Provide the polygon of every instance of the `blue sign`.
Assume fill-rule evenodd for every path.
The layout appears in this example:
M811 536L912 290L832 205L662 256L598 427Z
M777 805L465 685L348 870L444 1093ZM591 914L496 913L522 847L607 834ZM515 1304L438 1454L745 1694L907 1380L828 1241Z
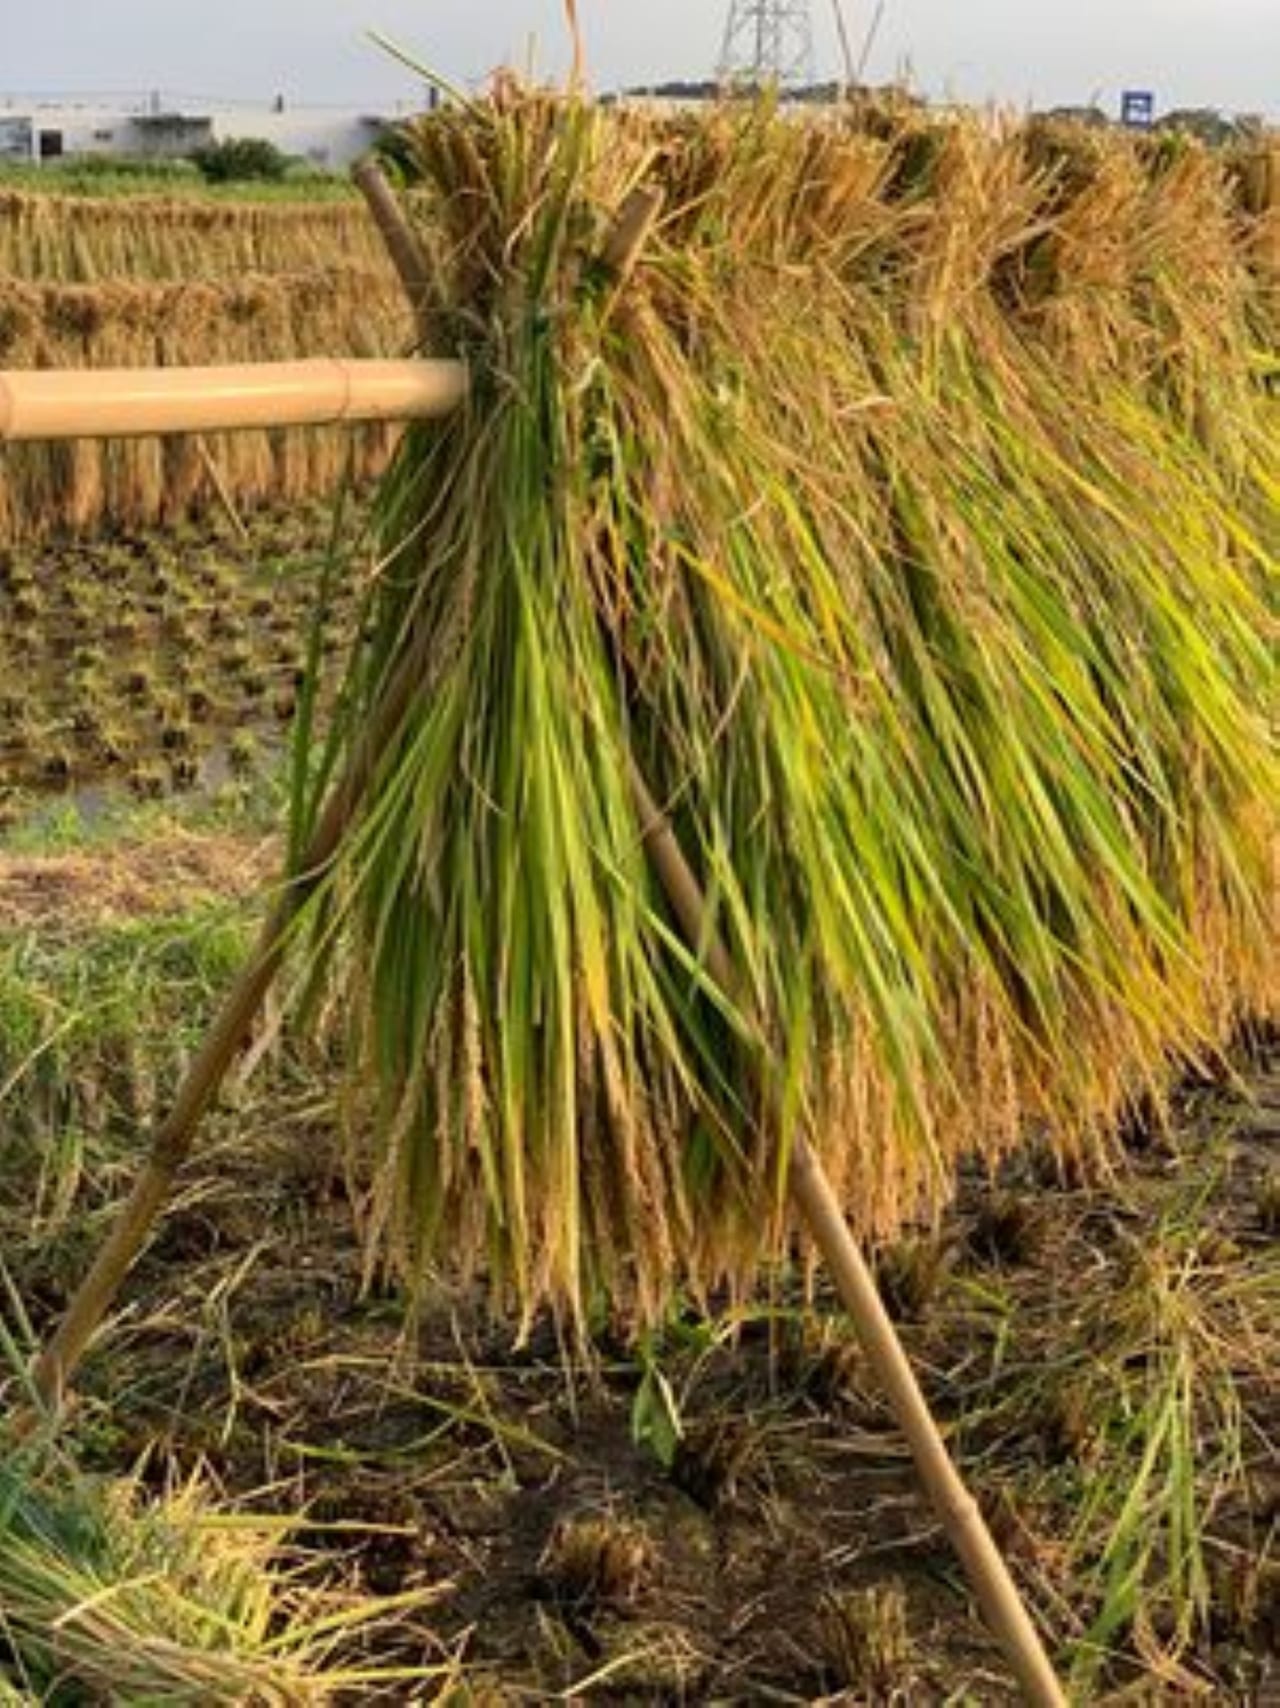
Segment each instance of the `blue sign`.
M1155 120L1155 95L1150 91L1131 91L1123 92L1121 106L1121 122L1125 127L1137 129L1151 129Z

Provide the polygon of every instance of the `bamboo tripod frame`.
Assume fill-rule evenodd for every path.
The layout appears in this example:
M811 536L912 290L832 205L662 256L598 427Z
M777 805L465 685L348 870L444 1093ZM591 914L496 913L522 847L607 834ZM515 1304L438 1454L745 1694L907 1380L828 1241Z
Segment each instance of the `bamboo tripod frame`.
M298 870L274 905L246 967L230 990L164 1121L156 1129L141 1173L113 1228L33 1370L34 1391L49 1412L59 1409L74 1371L140 1253L170 1196L175 1176L195 1145L199 1127L248 1036L283 961L296 915L339 849L377 767L423 683L423 659L411 655L400 662L341 781L334 788ZM1065 1708L1067 1700L1010 1573L952 1460L819 1158L803 1135L789 1144L788 1188L795 1209L819 1250L912 1452L920 1479L963 1566L988 1624L999 1640L1026 1701L1040 1708ZM632 760L629 785L647 855L682 935L724 992L740 987L730 956L711 930L705 896L663 812ZM428 276L424 260L386 182L373 166L356 174L414 311L421 340L427 339L421 282ZM631 194L602 256L613 275L615 298L623 290L660 212L660 199L644 189ZM772 1069L766 1041L759 1035L756 1054L767 1106ZM466 389L453 374L449 381L459 402ZM445 412L437 400L423 414Z

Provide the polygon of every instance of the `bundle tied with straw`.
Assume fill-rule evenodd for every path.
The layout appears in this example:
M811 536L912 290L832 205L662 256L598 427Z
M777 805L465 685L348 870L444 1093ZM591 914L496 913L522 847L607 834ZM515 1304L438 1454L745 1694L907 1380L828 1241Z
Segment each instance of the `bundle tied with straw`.
M1191 188L1220 218L1212 330L1194 297L1209 270L1178 250L1204 240L1165 203L1188 191L1127 158L1110 193L1096 161L1079 179L1019 134L923 121L798 123L752 106L663 121L507 88L491 104L451 107L410 131L436 352L465 354L475 382L463 416L409 431L380 498L383 558L331 732L303 755L294 834L301 849L327 785L407 668L417 686L358 818L304 914L311 959L350 1000L351 1130L373 1245L417 1278L441 1264L478 1269L527 1313L548 1300L583 1321L606 1294L643 1317L681 1285L746 1284L791 1238L782 1189L790 1137L807 1132L861 1233L880 1236L944 1201L962 1155L996 1156L1036 1128L1063 1154L1095 1147L1124 1099L1163 1080L1170 1056L1216 1043L1241 1010L1275 1003L1274 592L1280 474L1273 406L1252 376L1251 281L1223 177L1202 166ZM645 792L679 840L737 973L731 989L681 935L645 854ZM1079 198L1124 193L1163 218L1156 264L1105 254L1106 302L1081 274L1094 262ZM601 260L613 216L638 185L660 191L664 213L624 286Z

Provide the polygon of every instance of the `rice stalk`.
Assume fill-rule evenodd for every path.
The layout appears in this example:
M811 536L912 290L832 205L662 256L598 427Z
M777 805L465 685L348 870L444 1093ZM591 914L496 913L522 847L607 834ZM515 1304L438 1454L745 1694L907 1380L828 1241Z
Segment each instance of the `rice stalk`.
M409 431L380 497L385 554L320 775L351 745L401 660L421 660L422 690L312 908L311 950L350 1000L354 1160L366 1179L370 1247L419 1280L437 1263L480 1269L527 1313L548 1299L582 1321L607 1295L650 1317L676 1284L744 1286L791 1242L781 1191L786 1136L770 1130L749 1065L756 1022L784 1065L783 1108L810 1127L859 1231L880 1236L944 1203L962 1155L997 1155L1042 1125L1061 1154L1097 1155L1124 1099L1164 1080L1170 1055L1209 1048L1241 1009L1274 1003L1276 453L1272 404L1254 378L1249 267L1226 253L1232 192L1199 158L1156 179L1104 156L1070 197L1008 137L961 124L933 131L903 180L911 137L735 109L664 123L504 88L492 103L424 120L409 133L442 343L473 363L474 399L463 419ZM694 861L745 991L722 991L681 945L646 864L627 778L634 759ZM640 182L661 191L665 213L637 275L618 299L597 260L611 216ZM1110 217L1068 217L1108 174L1168 256L1146 271L1105 261ZM1066 312L1101 243L1108 293L1086 318ZM1013 259L1051 238L1056 256L1025 289ZM1208 277L1224 312L1199 310Z
M331 203L213 203L197 196L133 194L106 197L69 195L0 188L0 274L35 283L91 284L127 279L176 282L193 277L231 282L245 273L287 273L343 264L381 272L385 260L357 198Z

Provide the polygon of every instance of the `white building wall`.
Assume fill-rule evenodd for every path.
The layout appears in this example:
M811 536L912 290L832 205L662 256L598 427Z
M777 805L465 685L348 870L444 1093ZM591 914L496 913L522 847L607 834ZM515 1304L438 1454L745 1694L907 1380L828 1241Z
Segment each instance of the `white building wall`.
M0 125L21 122L27 126L31 159L38 159L40 155L39 137L42 130L61 136L63 153L83 155L129 152L126 136L130 128L131 116L115 107L76 106L29 106L21 115L0 107Z
M216 140L251 138L268 140L288 155L302 157L321 169L341 170L352 163L369 148L377 136L380 122L375 116L355 110L287 108L283 112L228 107L210 109Z
M287 155L299 157L320 169L339 171L350 165L373 144L384 121L379 116L360 109L289 107L282 109L176 102L161 109L178 113L185 119L211 121L213 140L259 138L271 141ZM164 151L156 131L137 119L155 115L141 102L134 106L61 102L22 105L0 99L0 158L21 158L23 125L29 122L30 156L39 159L39 132L59 133L64 156L107 155L140 155Z

